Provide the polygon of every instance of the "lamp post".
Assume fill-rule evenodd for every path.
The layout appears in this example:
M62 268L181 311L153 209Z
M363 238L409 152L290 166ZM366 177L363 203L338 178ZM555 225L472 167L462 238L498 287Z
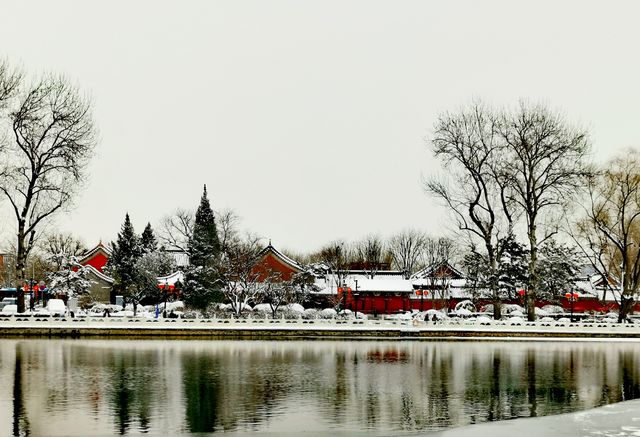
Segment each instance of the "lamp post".
M168 296L167 295L169 288L168 280L165 280L164 295L164 310L166 313L166 308L167 300Z
M570 304L571 318L571 322L575 321L574 320L574 302L578 301L579 296L577 293L573 292L567 292L565 295Z
M428 295L428 290L417 289L416 292L417 295L420 296L420 311L424 311L424 299L425 295Z
M351 294L351 288L347 287L344 283L343 287L339 287L337 292L342 294L343 306L343 311L347 309L347 293Z
M358 281L356 278L355 283L355 290L353 294L354 298L355 306L355 317L357 320L358 301L359 294L358 291Z

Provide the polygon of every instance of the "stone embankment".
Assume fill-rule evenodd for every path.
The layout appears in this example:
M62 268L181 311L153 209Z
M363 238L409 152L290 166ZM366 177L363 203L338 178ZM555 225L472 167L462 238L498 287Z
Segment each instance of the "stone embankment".
M640 340L640 324L584 323L537 322L483 322L456 320L433 323L417 323L409 321L373 320L342 321L338 320L298 320L234 319L191 320L169 319L154 320L131 318L43 318L19 316L0 318L0 337L50 337L54 338L119 337L227 338L238 339L280 338L284 339L303 338L432 339L462 340L467 339L563 339L602 340L615 339Z

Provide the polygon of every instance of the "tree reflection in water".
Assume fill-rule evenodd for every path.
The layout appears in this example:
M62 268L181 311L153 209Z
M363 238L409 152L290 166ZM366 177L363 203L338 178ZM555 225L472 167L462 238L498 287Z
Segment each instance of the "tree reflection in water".
M180 341L5 340L0 352L0 384L13 384L13 390L0 395L0 415L1 434L26 435L67 435L152 433L175 434L226 431L291 431L370 430L389 431L438 429L472 423L568 412L640 397L640 352L636 344L547 342L541 343L472 342L230 341Z

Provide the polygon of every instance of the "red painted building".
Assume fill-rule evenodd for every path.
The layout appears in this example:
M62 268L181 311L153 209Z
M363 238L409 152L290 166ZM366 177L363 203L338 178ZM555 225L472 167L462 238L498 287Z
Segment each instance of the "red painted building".
M87 252L79 259L79 263L84 266L89 265L93 267L101 273L104 273L103 270L104 267L108 261L111 254L111 251L100 242L97 246Z
M299 263L283 254L276 249L270 244L262 250L261 259L253 270L257 275L257 281L262 282L267 279L274 280L287 281L291 280L294 275L303 272L303 268Z

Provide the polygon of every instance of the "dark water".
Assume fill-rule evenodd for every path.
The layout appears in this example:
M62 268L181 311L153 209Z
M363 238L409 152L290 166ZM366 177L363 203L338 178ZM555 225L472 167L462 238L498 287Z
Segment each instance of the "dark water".
M640 397L640 343L501 342L256 341L0 340L0 435L126 435L135 434L170 435L224 431L285 433L314 432L321 434L352 433L381 434L411 434L473 423L571 412Z

